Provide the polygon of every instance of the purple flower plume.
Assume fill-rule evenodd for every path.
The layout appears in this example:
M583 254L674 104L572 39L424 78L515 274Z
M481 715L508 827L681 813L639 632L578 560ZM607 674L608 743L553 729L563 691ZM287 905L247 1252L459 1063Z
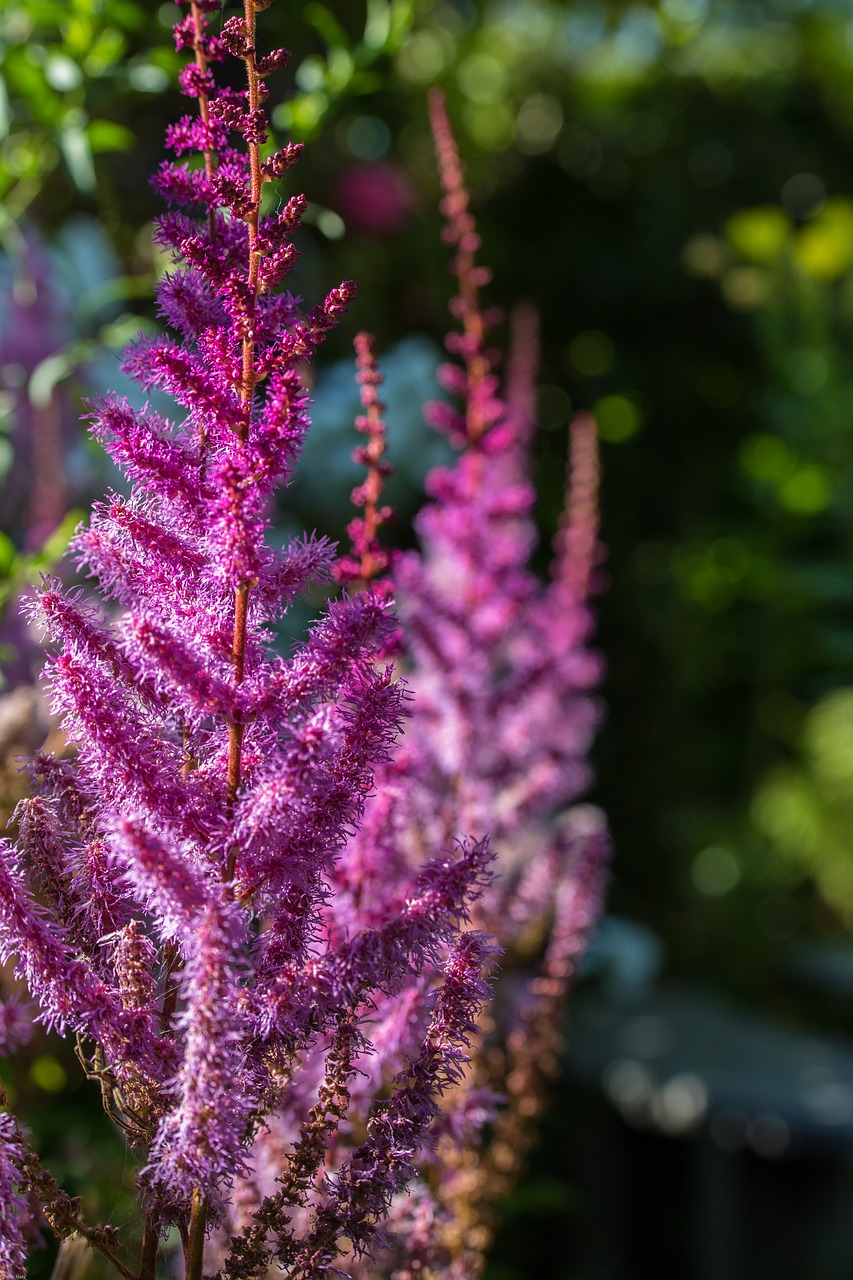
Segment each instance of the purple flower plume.
M479 1065L461 1071L430 1125L436 1149L405 1141L405 1117L419 1113L420 1094L404 1088L405 1116L384 1103L372 1114L366 1097L389 1087L388 1066L406 1043L389 1009L382 1061L363 1060L368 1132L380 1134L384 1176L370 1162L370 1141L349 1155L341 1143L340 1182L328 1209L344 1218L354 1204L369 1200L372 1214L391 1213L389 1248L370 1268L353 1273L411 1275L431 1266L472 1279L479 1274L489 1230L490 1201L506 1191L530 1138L530 1120L541 1110L544 1086L556 1067L562 1010L577 964L601 910L609 853L608 834L600 811L576 803L592 780L588 754L602 713L596 694L603 663L588 644L593 626L589 595L599 587L598 496L599 470L595 422L583 413L571 422L565 509L555 541L551 578L543 584L528 566L536 538L530 477L536 362L536 320L528 309L517 312L507 381L502 389L487 339L490 319L478 300L489 275L475 263L479 241L443 99L436 91L430 102L457 293L451 308L460 328L447 341L454 362L441 370L441 380L461 406L432 406L429 415L460 449L456 462L428 476L429 501L418 518L420 548L393 561L385 585L399 598L405 676L413 695L402 748L380 769L378 785L335 870L338 892L328 907L339 929L370 928L436 845L458 833L490 838L498 869L474 907L474 922L495 936L511 964L527 971L507 987ZM361 516L354 524L349 576L356 578L373 551L375 532ZM406 1215L392 1196L415 1169L427 1175L418 1193L419 1213ZM368 477L353 499L378 503L376 450L359 453ZM407 1020L422 1030L423 999ZM363 1247L357 1227L348 1232L357 1251Z
M202 1277L205 1236L228 1216L231 1193L249 1223L228 1264L232 1275L263 1274L286 1245L304 1275L322 1275L343 1230L364 1249L428 1137L441 1094L461 1072L491 953L478 933L465 931L487 875L486 831L466 843L461 828L443 831L405 875L399 857L384 889L381 866L364 889L370 912L354 911L339 869L394 752L409 707L407 691L386 661L398 628L376 532L388 513L378 503L384 464L377 373L365 339L361 355L366 460L372 468L357 533L359 576L338 569L332 546L312 535L275 550L267 540L271 494L293 475L309 420L305 366L355 297L347 280L307 311L286 289L306 199L283 188L300 147L264 156L266 77L287 60L283 50L261 55L255 33L256 0L211 32L220 0L188 0L175 43L192 54L180 84L194 108L166 134L174 157L159 168L154 184L172 207L159 221L156 237L175 259L157 289L166 332L137 339L124 355L123 369L143 388L166 392L176 406L169 417L110 395L89 407L91 430L127 478L127 492L108 494L73 538L72 554L92 585L87 593L46 578L32 612L56 646L44 673L74 759L40 756L31 771L35 794L18 807L18 847L0 841L0 960L11 960L49 1028L76 1035L78 1055L137 1157L143 1245L136 1273L118 1259L119 1232L88 1227L33 1154L31 1183L58 1235L80 1234L127 1275L153 1280L161 1239L177 1224L190 1280ZM14 1121L0 1114L0 1277L23 1273L21 1162ZM286 657L272 650L272 624L305 591L336 579L348 583ZM368 1138L335 1170L335 1134L364 1124L371 1100L352 1083L375 1035L391 1095L367 1123ZM245 1191L263 1182L252 1168L262 1137L286 1126L294 1122L286 1183L269 1204ZM0 1005L0 1053L22 1039L13 1005ZM213 68L224 58L241 64L245 89L219 87ZM414 995L420 1006L400 1020L394 1001ZM267 182L277 187L270 214L261 198ZM394 1147L386 1175L380 1167L386 1143Z
M193 950L181 979L185 992L184 1026L185 1046L182 1065L175 1081L177 1101L158 1126L140 1182L151 1200L169 1205L189 1199L196 1187L214 1188L227 1183L245 1169L247 1127L255 1102L244 1068L248 1026L241 1008L242 958L246 953L244 914L231 903L213 900L199 913Z

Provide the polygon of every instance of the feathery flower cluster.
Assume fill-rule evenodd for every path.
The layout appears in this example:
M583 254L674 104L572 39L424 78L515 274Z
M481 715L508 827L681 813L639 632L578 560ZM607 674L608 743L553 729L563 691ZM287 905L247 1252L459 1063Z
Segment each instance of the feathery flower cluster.
M610 840L601 811L576 802L590 782L588 753L602 713L595 694L602 662L587 644L594 624L588 597L598 586L598 455L595 422L581 413L571 423L566 503L555 541L551 580L543 585L527 566L535 540L530 459L536 365L535 315L520 308L506 386L502 390L486 335L494 316L483 312L478 295L490 274L476 264L478 237L442 95L432 92L430 110L444 193L445 239L456 248L453 268L459 290L450 307L461 327L446 344L458 362L442 368L442 381L463 407L431 406L431 419L461 450L455 466L434 471L428 479L429 502L417 521L422 551L401 556L392 568L393 588L400 602L408 679L415 696L403 747L382 774L360 829L348 846L336 872L345 887L356 885L378 862L401 873L450 832L489 833L499 857L499 871L476 906L476 923L498 939L508 966L522 972L501 989L502 1012L482 1022L475 1062L443 1106L434 1154L424 1165L417 1206L398 1198L392 1210L396 1241L387 1262L397 1280L431 1271L465 1279L479 1275L491 1234L491 1206L518 1175L559 1059L563 1013L570 982L602 907Z
M397 1202L403 1221L395 1264L397 1277L432 1267L464 1278L478 1275L490 1237L490 1206L518 1174L544 1102L545 1085L557 1070L563 1009L571 979L602 906L609 853L609 835L601 812L576 802L590 783L589 750L602 713L594 693L601 677L601 659L587 647L593 624L589 603L602 553L597 536L598 455L595 422L581 413L571 423L566 505L555 543L551 580L543 585L527 566L535 540L530 464L536 343L530 312L520 312L507 385L502 392L486 336L493 317L481 310L478 293L490 275L475 263L479 241L443 99L437 91L431 95L431 117L443 186L447 241L454 246L458 293L450 308L461 326L447 341L458 362L442 369L443 384L460 399L464 411L434 406L431 419L461 448L455 466L434 471L428 479L429 503L417 519L422 551L399 557L392 582L399 601L413 709L402 750L383 774L359 831L348 846L338 874L357 884L360 868L379 859L401 870L452 831L490 834L501 868L475 909L478 925L497 938L509 965L527 976L502 990L502 1011L481 1034L476 1064L445 1104L435 1158L425 1175L414 1242L407 1222L412 1206Z
M492 839L501 868L475 906L476 925L497 938L509 964L521 972L501 992L502 1013L472 1032L475 1059L445 1095L432 1127L433 1145L413 1160L421 1181L390 1205L387 1249L380 1263L350 1265L351 1276L393 1275L395 1280L435 1274L466 1280L478 1276L490 1237L490 1206L516 1177L558 1062L564 1004L575 969L602 907L610 842L602 813L575 802L591 780L587 754L602 713L594 694L601 675L601 659L587 648L593 622L588 600L602 554L597 535L598 452L595 424L589 415L577 415L571 425L566 506L555 541L552 580L543 585L527 566L535 538L529 477L536 353L535 319L529 310L519 312L507 386L501 391L478 294L488 275L474 261L479 243L443 101L433 94L431 107L459 293L451 308L462 327L447 343L462 363L445 367L442 378L464 407L434 406L432 419L461 449L455 465L429 475L430 502L418 520L422 551L398 556L388 567L377 555L381 489L384 435L378 412L366 422L372 448L356 451L369 476L352 496L367 513L352 524L353 553L345 571L399 597L405 673L415 694L403 744L380 770L361 823L336 862L330 911L347 927L369 928L404 890L412 869L461 830ZM439 975L423 968L395 1000L379 1006L373 1056L359 1061L360 1078L350 1086L351 1113L366 1116L396 1070L424 1039L429 995ZM257 1141L255 1168L273 1176L299 1118L281 1112L274 1126ZM363 403L371 414L378 378L369 337L361 334L357 349ZM341 1133L333 1160L345 1162L349 1137ZM242 1207L235 1201L233 1222L241 1221Z
M257 53L255 16L270 0L250 0L214 34L208 23L220 0L190 0L175 39L194 56L180 83L198 107L169 130L168 144L179 157L162 165L154 184L174 208L159 220L158 239L176 258L157 295L168 332L136 340L123 365L142 387L166 391L181 410L172 421L111 395L92 409L93 431L131 482L131 493L109 495L73 540L78 562L97 583L99 601L48 580L33 611L59 646L47 669L54 704L76 753L73 763L43 755L32 768L36 794L18 808L18 846L0 842L0 955L27 984L47 1026L77 1036L79 1057L139 1158L142 1250L130 1270L128 1244L111 1228L89 1227L28 1149L8 1111L0 1113L0 1180L5 1278L23 1276L26 1196L35 1193L57 1235L81 1234L129 1280L153 1280L166 1229L178 1226L189 1280L203 1275L206 1237L239 1200L246 1210L239 1230L219 1243L220 1275L230 1280L263 1274L278 1261L294 1278L330 1275L343 1248L364 1254L419 1158L444 1092L463 1073L492 951L482 932L466 927L490 863L485 837L455 846L448 836L399 874L385 896L371 883L364 910L338 888L337 863L358 828L378 771L386 768L408 705L383 656L396 627L388 593L370 588L334 599L288 659L272 651L270 626L298 594L334 575L333 548L308 537L277 553L265 542L267 499L290 476L309 421L302 369L354 296L346 280L309 313L282 287L298 254L291 239L306 202L294 195L273 214L263 212L263 186L282 177L299 156L293 144L264 159L266 78L287 56ZM404 1045L380 1102L350 1113L374 1039ZM270 1186L252 1185L255 1138L294 1117ZM413 988L421 991L416 1036L381 1015ZM212 68L224 58L243 64L246 89L218 88ZM382 517L368 492L361 553L377 567L371 524ZM379 435L367 355L363 376L370 441ZM345 1159L327 1158L343 1128L352 1134Z

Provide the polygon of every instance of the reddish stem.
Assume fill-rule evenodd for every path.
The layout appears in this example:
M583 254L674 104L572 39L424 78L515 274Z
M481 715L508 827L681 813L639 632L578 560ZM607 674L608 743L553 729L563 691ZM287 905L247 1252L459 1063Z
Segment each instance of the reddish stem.
M436 87L429 94L429 110L444 197L442 209L447 219L447 236L457 247L452 271L457 278L459 307L465 344L464 360L467 377L466 416L466 433L469 443L479 442L490 421L482 411L482 399L476 392L492 374L492 365L485 348L485 321L480 305L478 276L483 276L483 269L476 266L475 254L480 245L475 219L470 211L463 169L448 117L443 93Z
M262 183L259 144L248 142L251 179L251 205L246 217L249 241L248 285L252 296L251 309L257 296L260 256L257 251ZM241 583L235 591L232 657L235 683L239 685L244 679L250 583ZM256 377L254 365L254 334L250 316L245 328L242 346L242 368L241 399L243 414L239 434L243 443L248 439ZM229 815L233 810L241 781L244 726L236 714L230 725L227 773L227 804ZM246 37L248 48L244 58L247 75L249 112L256 112L260 103L259 79L255 67L255 6L253 0L245 0ZM237 849L230 853L227 869L227 879L233 878Z
M204 22L197 0L191 0L191 12L194 24L195 36L194 48L196 64L201 72L206 73L208 66L208 60L205 55L202 46ZM202 90L198 94L200 116L205 126L209 128L210 120L209 99L206 91ZM204 152L205 171L208 182L213 183L216 158L214 152L206 148ZM216 239L216 222L214 209L211 205L208 216L211 243Z

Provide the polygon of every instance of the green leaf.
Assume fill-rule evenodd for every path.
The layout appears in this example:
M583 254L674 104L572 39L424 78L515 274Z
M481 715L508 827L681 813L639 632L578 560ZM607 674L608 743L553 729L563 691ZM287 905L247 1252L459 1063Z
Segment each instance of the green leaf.
M82 121L77 120L78 112L67 114L74 117L70 122L67 117L59 135L60 149L73 182L82 193L91 194L95 188L95 171L88 139Z
M383 49L387 43L391 32L391 9L386 0L368 0L366 21L364 30L363 41L368 48L377 52Z
M135 144L135 137L131 130L116 122L107 120L98 119L90 122L86 129L86 133L92 154L98 154L111 151L127 151L132 149Z
M0 138L4 138L8 135L11 123L11 119L8 93L4 78L0 75Z
M49 404L55 388L88 358L92 352L92 343L83 340L71 343L61 350L47 357L38 364L31 374L28 385L28 397L35 408L42 408Z
M0 531L0 578L9 578L13 571L17 556L17 551L15 545L7 535Z
M309 3L304 10L304 17L318 32L330 47L335 48L347 49L350 42L345 30L333 15L325 6L318 3Z
M73 509L66 514L60 524L43 545L42 550L32 559L35 567L44 567L54 564L64 556L73 535L83 518L83 513L77 509Z

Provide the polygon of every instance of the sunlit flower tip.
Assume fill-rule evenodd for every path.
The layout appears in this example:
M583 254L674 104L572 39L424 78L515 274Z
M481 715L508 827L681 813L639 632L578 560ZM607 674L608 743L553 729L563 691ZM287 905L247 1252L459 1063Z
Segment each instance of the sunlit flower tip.
M135 673L94 607L82 599L80 591L66 592L59 580L44 575L42 579L41 590L27 602L25 609L32 621L41 623L54 639L64 643L67 649L85 661L94 661L103 665L122 681L134 683Z

